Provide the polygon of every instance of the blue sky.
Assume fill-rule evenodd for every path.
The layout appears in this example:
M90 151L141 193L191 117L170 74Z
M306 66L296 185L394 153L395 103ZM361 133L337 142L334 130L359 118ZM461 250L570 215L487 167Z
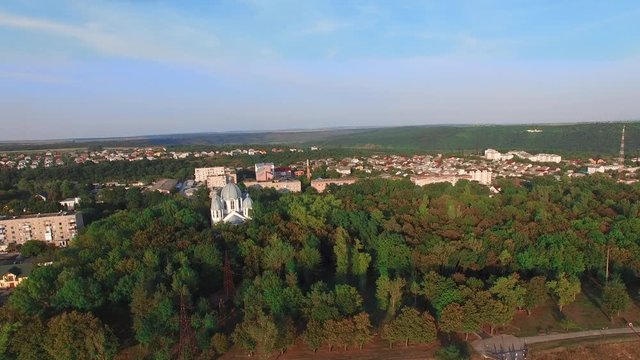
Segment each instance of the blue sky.
M423 124L571 122L640 119L640 1L441 1L419 0L388 1L240 0L231 1L93 0L1 0L0 5L0 140L122 136L146 134L312 128L340 126L381 126Z

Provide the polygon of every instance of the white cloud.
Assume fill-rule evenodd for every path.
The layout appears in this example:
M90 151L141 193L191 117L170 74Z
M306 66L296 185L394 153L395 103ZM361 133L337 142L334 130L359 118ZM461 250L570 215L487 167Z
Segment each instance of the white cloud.
M0 78L4 78L6 79L37 83L48 84L69 84L73 82L69 79L65 78L48 74L31 72L11 71L0 71Z
M323 19L315 22L309 27L303 31L303 33L310 34L326 34L334 32L349 27L349 23L330 19Z
M200 63L212 60L215 56L218 50L219 41L215 36L185 24L176 22L167 24L159 22L148 22L144 19L121 14L116 15L107 11L97 14L92 14L90 21L78 24L67 23L0 12L0 27L4 27L28 31L38 32L45 36L54 36L70 38L79 42L92 51L111 56L129 58L145 59L163 62Z

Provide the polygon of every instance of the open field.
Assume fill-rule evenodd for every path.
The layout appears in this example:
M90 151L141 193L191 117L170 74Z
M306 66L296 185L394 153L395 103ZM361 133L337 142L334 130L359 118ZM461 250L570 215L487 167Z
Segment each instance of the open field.
M547 343L535 345L531 347L531 360L631 360L640 359L640 339L635 335L630 336L602 339L584 339L553 343Z
M406 348L401 345L397 345L390 349L388 342L377 337L372 343L367 345L361 350L356 347L346 350L333 348L333 351L329 351L327 347L323 347L316 352L311 351L304 343L298 342L284 354L275 354L268 359L289 360L319 359L328 360L371 360L381 359L398 360L406 360L433 359L438 346L437 344L423 345L411 345ZM246 359L248 354L240 349L234 349L225 355L220 359Z

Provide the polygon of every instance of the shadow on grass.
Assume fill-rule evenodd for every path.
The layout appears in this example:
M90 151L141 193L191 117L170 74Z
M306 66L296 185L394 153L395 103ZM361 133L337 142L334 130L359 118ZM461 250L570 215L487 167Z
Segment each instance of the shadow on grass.
M582 292L585 296L594 306L596 308L607 318L610 318L602 308L600 299L602 298L602 286L596 280L592 278L588 278L587 280L582 282Z

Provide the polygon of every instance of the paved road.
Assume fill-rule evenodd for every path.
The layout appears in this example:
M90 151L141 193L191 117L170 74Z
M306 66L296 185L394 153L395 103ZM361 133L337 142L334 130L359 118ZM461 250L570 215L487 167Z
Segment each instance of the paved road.
M525 344L531 344L571 339L587 337L598 337L612 335L629 334L633 334L634 330L628 327L620 328L598 330L592 330L576 332L556 334L525 337L520 338L510 335L502 335L484 339L477 340L471 343L474 349L480 354L485 355L498 351L512 349L516 350L523 349Z

